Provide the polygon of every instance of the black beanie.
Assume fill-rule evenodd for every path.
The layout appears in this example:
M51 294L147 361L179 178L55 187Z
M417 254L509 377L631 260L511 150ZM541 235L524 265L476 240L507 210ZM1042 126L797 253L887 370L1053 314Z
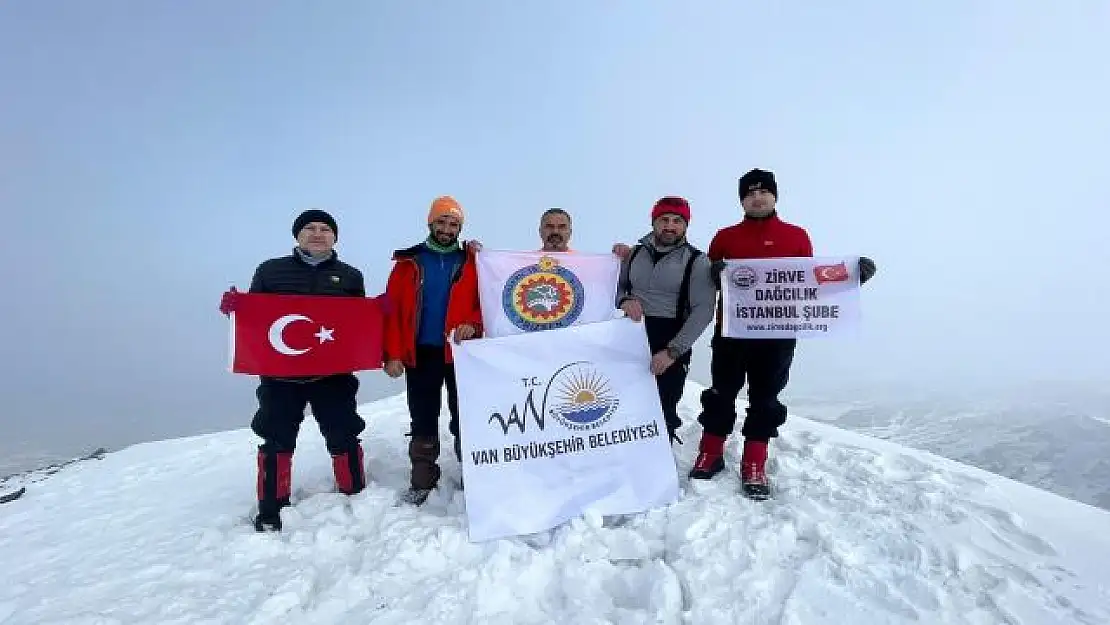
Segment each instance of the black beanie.
M314 222L321 222L327 224L334 232L338 241L338 229L337 224L333 217L325 211L318 209L310 209L301 213L294 222L292 228L293 237L296 238L301 230L308 224Z
M754 189L763 189L768 191L778 198L777 184L773 173L769 171L763 170L757 168L749 171L740 178L738 188L739 196L742 200L748 192Z

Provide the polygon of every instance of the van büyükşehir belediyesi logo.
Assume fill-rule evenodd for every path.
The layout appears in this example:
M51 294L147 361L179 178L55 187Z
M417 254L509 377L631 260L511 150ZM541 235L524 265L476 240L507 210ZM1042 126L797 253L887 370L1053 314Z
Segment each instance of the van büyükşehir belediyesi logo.
M574 431L585 431L601 427L610 420L620 405L620 401L608 378L590 361L577 361L562 366L555 371L545 383L537 377L521 377L526 393L523 403L513 404L507 416L495 411L490 417L488 423L497 423L505 435L513 425L524 434L529 419L542 431L546 426L546 418L551 417L568 429ZM543 392L537 409L536 394L541 388Z

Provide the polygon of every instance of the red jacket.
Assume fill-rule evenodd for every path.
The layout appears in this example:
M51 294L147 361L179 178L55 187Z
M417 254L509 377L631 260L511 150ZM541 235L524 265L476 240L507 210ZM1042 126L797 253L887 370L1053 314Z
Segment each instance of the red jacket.
M393 258L395 264L389 276L386 288L386 296L389 303L384 328L384 361L399 360L409 367L415 366L415 351L421 301L422 270L417 260L418 246L395 252ZM476 265L473 252L467 251L465 260L452 278L444 329L446 362L452 362L450 341L445 339L460 325L469 324L477 330L476 337L481 335L482 323Z
M752 259L798 257L813 257L813 251L811 241L805 229L780 220L776 214L764 219L756 219L746 218L737 224L718 230L711 241L706 255L713 261L732 259ZM718 298L715 328L715 336L720 336L723 327L721 298Z
M798 226L780 220L776 215L763 219L746 218L739 223L719 230L712 239L707 252L708 257L712 260L780 258L793 257L814 257L811 241L806 230Z

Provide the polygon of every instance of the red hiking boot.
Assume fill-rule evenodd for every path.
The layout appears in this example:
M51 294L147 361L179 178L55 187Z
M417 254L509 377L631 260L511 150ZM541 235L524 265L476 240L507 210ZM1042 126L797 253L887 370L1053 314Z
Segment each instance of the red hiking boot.
M710 479L719 473L724 469L723 455L726 438L705 432L704 431L699 446L699 454L689 474L690 479Z
M356 443L352 449L344 453L332 455L333 471L338 491L348 495L353 495L362 491L366 484L363 449L361 445Z
M741 463L741 476L743 491L748 498L755 500L767 500L770 496L770 485L765 470L765 465L767 457L767 441L761 441L745 440Z
M281 531L280 509L290 505L292 462L292 452L266 452L259 450L257 457L258 470L257 479L257 492L259 511L254 524L257 531Z

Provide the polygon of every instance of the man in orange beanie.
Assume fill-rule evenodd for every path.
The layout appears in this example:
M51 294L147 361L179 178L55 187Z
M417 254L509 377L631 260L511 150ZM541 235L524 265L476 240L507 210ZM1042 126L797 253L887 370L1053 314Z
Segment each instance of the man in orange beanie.
M474 253L460 246L459 238L465 218L460 204L448 195L432 201L427 220L429 233L424 242L393 253L394 266L389 277L386 291L390 309L385 321L384 356L386 373L395 378L405 374L411 429L409 453L412 468L410 489L405 500L420 506L437 485L441 474L437 461L440 451L439 429L442 389L447 388L450 417L449 430L454 437L455 456L461 461L458 415L458 397L450 346L446 339L454 332L456 342L480 335L481 313Z

